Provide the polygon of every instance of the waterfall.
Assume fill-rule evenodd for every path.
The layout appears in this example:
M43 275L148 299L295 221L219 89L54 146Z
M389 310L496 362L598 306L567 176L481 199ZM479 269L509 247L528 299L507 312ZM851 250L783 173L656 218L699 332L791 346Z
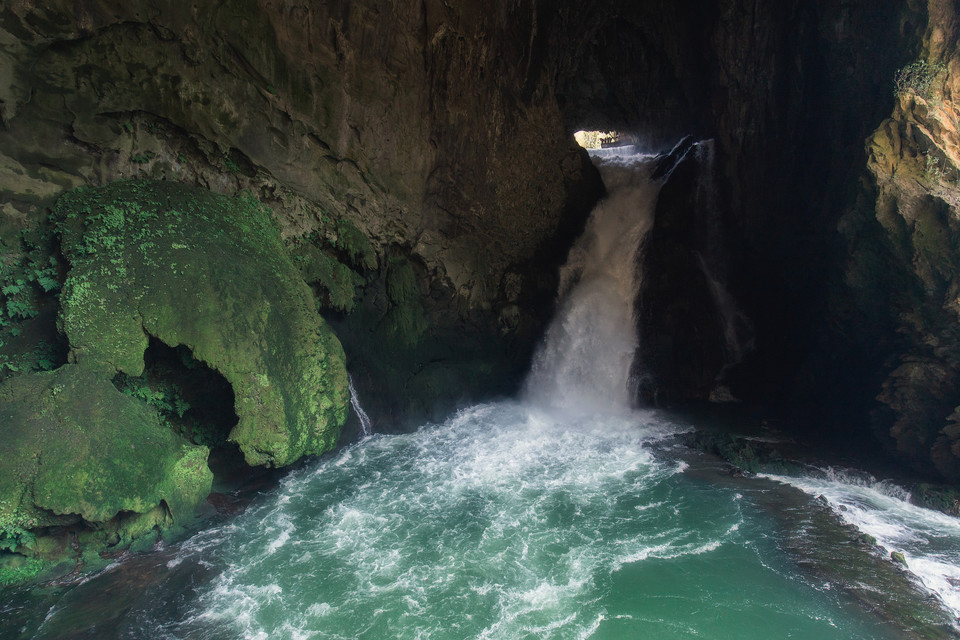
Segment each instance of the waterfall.
M360 423L362 436L365 438L372 435L372 424L368 416L360 404L358 396L351 376L348 375L348 383L350 395L350 402L351 406L358 418Z
M628 382L632 362L638 346L633 304L641 281L639 253L652 224L660 183L651 179L654 156L636 153L631 147L592 152L608 193L591 214L583 234L574 245L560 274L560 306L534 359L524 390L525 397L536 404L576 414L607 413L628 409L632 403Z
M711 295L723 325L724 345L726 360L725 370L732 366L742 362L745 350L751 346L749 341L745 341L744 336L749 336L752 330L749 320L737 305L734 298L708 265L706 259L700 254L699 264L710 289Z
M727 244L721 222L714 179L715 142L711 139L698 142L695 148L697 161L700 169L695 201L698 219L697 224L701 227L704 249L696 252L700 269L708 285L715 308L723 327L724 350L724 365L716 376L714 388L710 395L710 401L726 401L735 400L724 383L726 374L730 368L741 363L747 353L753 349L753 328L750 320L738 305L736 300L727 288L728 259L726 253Z

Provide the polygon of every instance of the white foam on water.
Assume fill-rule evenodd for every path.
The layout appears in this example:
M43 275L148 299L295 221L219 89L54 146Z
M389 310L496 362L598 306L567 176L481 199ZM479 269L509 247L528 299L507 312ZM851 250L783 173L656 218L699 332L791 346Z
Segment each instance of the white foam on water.
M269 555L274 553L288 542L295 528L289 516L285 514L280 514L276 521L276 526L269 527L266 536L270 541L267 548L267 554Z
M841 520L874 537L887 554L895 551L903 554L907 562L907 568L924 588L936 595L949 610L960 619L960 519L911 504L909 492L891 481L879 481L867 475L834 469L825 469L823 477L794 477L771 475L765 477L794 486L813 496L823 496Z
M605 580L625 562L636 561L649 547L668 549L662 555L705 553L720 543L673 527L645 533L644 520L669 518L675 507L664 500L643 500L643 495L681 471L677 464L656 461L647 446L680 431L650 411L595 421L557 422L550 415L517 403L473 406L445 423L410 435L375 436L315 466L289 475L275 499L250 509L237 524L245 539L232 543L237 558L201 597L192 621L199 626L215 622L236 628L240 637L298 637L276 623L283 618L313 638L335 638L345 624L388 632L391 624L405 624L403 637L448 638L453 623L474 629L470 637L513 638L531 634L557 638L576 637L596 623L597 576ZM377 482L348 482L375 473ZM469 610L471 619L458 617Z

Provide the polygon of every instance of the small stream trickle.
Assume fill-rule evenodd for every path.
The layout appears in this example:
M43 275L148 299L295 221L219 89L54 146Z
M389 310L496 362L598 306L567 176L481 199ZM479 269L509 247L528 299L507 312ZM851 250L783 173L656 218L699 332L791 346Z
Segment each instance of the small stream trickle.
M372 423L368 415L362 407L360 402L359 397L354 385L352 377L348 377L348 381L351 407L357 417L361 427L361 436L365 438L371 436L373 432L372 427Z

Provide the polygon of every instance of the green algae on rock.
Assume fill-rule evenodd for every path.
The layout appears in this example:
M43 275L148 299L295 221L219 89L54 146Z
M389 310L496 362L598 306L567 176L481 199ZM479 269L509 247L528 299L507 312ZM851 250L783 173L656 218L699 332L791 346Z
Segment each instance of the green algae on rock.
M290 259L270 215L252 196L230 198L199 188L159 181L118 181L99 188L80 188L60 198L55 211L62 238L64 254L72 265L62 293L61 325L70 343L72 362L109 378L119 371L134 376L142 374L149 335L171 346L185 345L197 358L221 373L234 389L238 422L227 438L239 446L249 465L287 466L305 455L323 453L334 446L346 417L349 396L344 352L337 338L316 311L313 296Z
M0 385L0 429L7 451L0 463L0 546L12 549L37 547L33 531L39 528L74 523L80 518L89 523L104 523L120 515L150 514L163 504L175 523L184 521L211 491L212 474L206 465L209 449L189 443L161 424L154 409L119 392L109 381L78 365L66 365L55 371L18 375Z
M413 347L418 343L426 330L427 324L420 301L420 294L416 276L411 262L406 258L397 256L390 259L386 282L386 293L391 304L389 311L383 320L382 331L388 340L407 347Z

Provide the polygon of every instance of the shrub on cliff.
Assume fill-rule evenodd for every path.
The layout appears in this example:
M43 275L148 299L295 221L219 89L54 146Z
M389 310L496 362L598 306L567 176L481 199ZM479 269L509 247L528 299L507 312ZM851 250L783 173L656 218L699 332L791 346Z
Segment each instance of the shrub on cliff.
M899 96L911 91L923 98L929 100L932 96L935 81L946 71L945 65L940 62L931 65L922 59L920 59L898 70L895 77L895 95Z

